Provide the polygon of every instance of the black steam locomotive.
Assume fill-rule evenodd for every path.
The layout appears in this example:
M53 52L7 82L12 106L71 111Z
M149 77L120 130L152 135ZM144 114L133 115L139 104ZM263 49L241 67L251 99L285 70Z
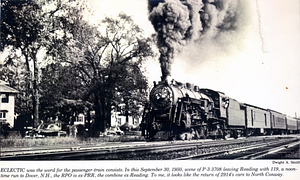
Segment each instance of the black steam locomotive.
M189 83L184 84L173 80L169 83L163 80L154 86L150 93L150 103L146 104L141 125L142 135L149 140L171 140L180 139L184 140L205 138L223 138L232 137L236 138L242 136L274 134L298 133L300 128L300 120L298 119L289 117L283 114L269 109L265 109L248 104L241 103L227 96L221 92L208 89L202 89Z

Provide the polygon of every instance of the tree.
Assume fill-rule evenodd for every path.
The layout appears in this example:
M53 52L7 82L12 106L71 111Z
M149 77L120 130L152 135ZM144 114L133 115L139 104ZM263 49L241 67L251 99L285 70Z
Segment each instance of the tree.
M123 98L119 97L127 92L128 97L139 85L141 89L146 88L146 81L140 70L142 63L147 57L151 57L152 55L150 40L143 37L143 32L133 21L130 16L120 13L117 19L109 18L108 17L103 20L100 27L94 27L83 21L80 21L80 24L75 27L72 34L72 41L67 44L64 56L67 63L74 68L75 72L79 72L79 78L81 79L82 85L86 89L82 89L84 99L93 103L94 105L96 119L95 126L98 130L104 131L107 125L110 125L111 105Z
M24 61L22 61L21 57L20 57L15 54L11 54L14 56L8 56L4 64L0 64L0 68L1 70L0 75L0 79L5 81L9 83L9 86L14 88L18 90L19 92L16 99L15 104L16 104L15 108L15 112L18 114L31 114L32 108L32 99L30 95L31 92L29 88L28 90L30 80L29 79L28 73L26 70Z
M14 51L11 52L16 52L16 49L20 50L22 54L25 59L27 71L30 73L31 81L32 93L34 118L37 122L38 116L38 89L37 85L38 79L37 60L37 56L38 52L41 47L39 41L42 28L42 24L41 23L36 15L40 15L40 8L36 2L32 1L29 2L25 1L1 1L1 14L2 18L1 25L1 51L6 46L12 45ZM30 63L31 59L33 63L33 76L30 67Z
M117 101L120 102L125 103L125 109L126 122L128 122L129 117L129 110L131 115L131 116L137 118L141 115L139 110L140 106L141 106L146 103L147 99L147 91L146 91L148 86L146 77L143 74L139 67L132 66L131 68L126 71L127 75L127 78L123 81L122 81L117 84L118 90L116 98L120 100Z
M97 130L104 130L107 124L110 124L111 105L121 102L129 103L129 99L142 100L145 93L146 80L140 69L142 64L145 59L152 56L150 40L143 37L143 31L135 24L131 18L123 13L119 14L117 19L109 18L105 18L99 26L95 27L84 21L83 12L86 7L85 4L74 0L38 0L24 1L26 0L14 1L5 0L1 2L1 51L8 48L10 52L10 57L19 57L13 60L19 61L18 69L21 65L20 62L24 62L25 72L23 78L26 86L24 89L28 98L32 98L28 107L32 109L34 120L33 126L37 126L39 122L39 106L43 106L42 115L46 117L54 113L64 106L80 109L78 102L92 103L96 113L96 124ZM11 71L7 71L5 77L12 76ZM68 76L61 76L62 73L68 72ZM51 89L51 86L57 87L60 90ZM4 64L9 64L9 57ZM65 87L63 84L70 85ZM55 93L55 98L51 99L54 95ZM58 76L55 72L59 72Z
M83 88L80 81L77 77L78 77L78 72L74 72L73 66L65 66L58 62L50 63L46 67L42 68L42 72L40 86L40 95L41 93L40 104L41 108L40 113L41 118L46 122L49 117L55 118L59 116L61 121L72 124L78 114L83 112L87 109L91 109L91 104L86 101L82 101L83 96L82 91Z
M40 96L39 89L40 74L39 57L47 54L47 60L57 58L57 54L61 49L61 48L68 40L67 33L73 22L69 12L73 12L76 11L79 15L82 11L84 7L73 0L33 0L29 1L23 0L17 1L3 0L1 3L1 52L8 46L10 49L10 54L21 54L22 58L25 62L25 68L26 68L29 81L27 88L32 99L32 108L34 120L33 126L37 127L39 120L39 100Z

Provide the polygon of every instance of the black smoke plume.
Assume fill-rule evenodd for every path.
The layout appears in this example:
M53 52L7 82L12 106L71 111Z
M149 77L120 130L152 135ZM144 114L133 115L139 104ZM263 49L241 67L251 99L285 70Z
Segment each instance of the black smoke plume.
M157 43L160 53L160 58L159 58L162 74L162 81L166 80L171 74L171 68L172 62L176 53L180 52L183 47L191 42L196 42L217 37L222 31L233 31L236 27L235 20L237 15L236 10L238 6L238 0L160 0L149 0L149 19L154 27L155 31L156 31Z

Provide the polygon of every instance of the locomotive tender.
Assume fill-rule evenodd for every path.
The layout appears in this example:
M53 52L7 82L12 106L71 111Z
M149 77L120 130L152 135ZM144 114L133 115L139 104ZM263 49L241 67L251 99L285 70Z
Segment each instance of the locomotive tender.
M177 139L188 140L194 138L201 138L205 139L210 137L214 139L219 138L234 137L256 135L298 133L300 128L300 120L269 109L265 109L248 104L239 102L227 96L221 92L208 89L202 89L189 83L184 84L173 80L170 82L162 81L157 84L155 83L150 93L150 103L146 104L141 125L142 135L149 140L164 140Z

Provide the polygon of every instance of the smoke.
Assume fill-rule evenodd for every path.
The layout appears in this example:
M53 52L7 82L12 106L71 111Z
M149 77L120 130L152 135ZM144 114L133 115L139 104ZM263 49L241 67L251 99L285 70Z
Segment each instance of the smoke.
M204 11L200 12L201 16L201 21L203 25L202 37L205 39L210 39L214 38L224 31L232 31L236 29L236 17L237 13L238 1L236 0L205 0L203 10Z
M180 52L183 48L192 43L200 44L203 45L203 42L215 41L221 37L223 38L222 34L235 32L237 28L237 20L239 1L237 0L182 0L149 0L149 19L156 30L157 46L160 52L160 58L159 58L162 74L162 80L166 80L171 74L171 67L175 55Z
M200 22L200 16L199 12L202 7L202 3L198 0L187 0L184 4L178 0L167 0L150 9L152 9L149 15L149 18L153 25L157 33L157 45L159 49L160 53L160 61L162 73L162 80L166 80L167 77L171 75L171 66L173 58L175 53L179 52L188 42L199 37L198 33L203 29Z

